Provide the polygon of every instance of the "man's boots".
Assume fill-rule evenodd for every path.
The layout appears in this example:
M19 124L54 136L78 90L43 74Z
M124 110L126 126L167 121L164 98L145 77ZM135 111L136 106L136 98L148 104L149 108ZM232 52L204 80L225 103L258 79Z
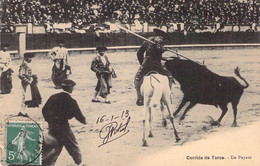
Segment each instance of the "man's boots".
M141 87L140 86L136 86L137 98L136 104L139 106L143 106L144 104L144 100L142 95L141 94L141 89L140 91Z

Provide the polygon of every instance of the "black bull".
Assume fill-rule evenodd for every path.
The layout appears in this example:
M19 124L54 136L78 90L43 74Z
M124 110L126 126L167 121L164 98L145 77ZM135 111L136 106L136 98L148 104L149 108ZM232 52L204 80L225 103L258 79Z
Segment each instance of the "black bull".
M168 60L165 64L166 68L172 73L173 78L177 80L179 83L184 96L181 103L178 108L173 115L176 116L186 103L186 102L190 102L180 119L183 120L187 112L198 103L202 104L213 105L222 109L222 113L217 121L212 122L212 125L219 125L222 119L226 113L228 109L227 105L231 101L233 110L234 117L233 126L237 126L236 118L237 112L237 106L245 88L249 86L245 79L240 76L238 67L235 70L235 74L241 79L245 82L246 86L241 85L234 77L229 77L221 76L210 71L206 67L193 62L189 60L184 60L177 58L172 59L174 60Z

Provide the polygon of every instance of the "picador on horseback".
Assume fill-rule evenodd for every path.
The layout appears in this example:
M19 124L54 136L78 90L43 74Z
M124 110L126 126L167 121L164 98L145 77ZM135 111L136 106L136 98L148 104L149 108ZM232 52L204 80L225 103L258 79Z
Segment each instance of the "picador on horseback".
M134 82L137 93L137 99L136 103L139 107L143 105L143 98L141 94L140 88L142 84L143 78L146 75L151 71L154 71L159 73L160 74L168 76L170 88L171 87L173 80L171 73L161 64L161 60L167 60L166 58L162 57L162 54L167 50L163 47L164 43L164 40L168 38L170 38L169 37L168 33L163 30L156 28L153 30L155 33L155 35L147 39L153 42L145 41L139 49L137 53L137 57L140 64L141 65L138 70L135 76L135 80ZM146 53L144 58L144 55L145 51Z

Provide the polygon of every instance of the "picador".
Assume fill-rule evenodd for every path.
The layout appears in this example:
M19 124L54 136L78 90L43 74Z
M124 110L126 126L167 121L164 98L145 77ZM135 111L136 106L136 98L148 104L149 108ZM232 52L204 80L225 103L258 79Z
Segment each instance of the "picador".
M149 73L149 72L154 71L160 74L168 76L170 88L173 81L173 79L171 73L161 64L161 60L167 60L166 58L161 55L167 50L163 47L165 39L169 38L169 34L163 30L156 28L153 30L155 34L156 35L148 38L151 42L147 41L145 41L139 49L137 53L137 56L140 66L135 76L135 80L134 82L137 93L137 99L136 103L139 107L143 105L143 98L141 94L140 90L141 84L142 86L143 77ZM144 55L145 52L145 57Z

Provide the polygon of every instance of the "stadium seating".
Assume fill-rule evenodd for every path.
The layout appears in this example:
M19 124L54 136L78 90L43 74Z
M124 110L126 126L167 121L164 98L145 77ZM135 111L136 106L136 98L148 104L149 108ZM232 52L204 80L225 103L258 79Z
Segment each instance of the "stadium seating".
M174 31L187 31L202 32L206 30L208 26L214 27L218 26L219 29L212 30L208 28L208 31L214 31L223 29L223 26L218 25L233 26L235 27L231 29L240 30L239 26L250 26L253 31L255 30L260 21L259 16L260 4L258 0L245 1L239 0L232 0L232 4L229 0L199 0L174 0L176 1L168 0L97 0L33 0L4 0L2 3L3 8L1 22L5 25L1 32L9 32L14 31L13 25L18 24L32 23L34 25L45 25L46 29L46 32L54 33L59 33L69 31L83 33L88 29L90 25L94 24L101 25L107 21L119 21L122 23L132 25L139 27L141 24L146 23L158 26L166 26L169 28L173 26ZM61 25L71 25L71 27L61 28ZM138 22L138 26L134 24ZM137 28L139 32L141 28Z

